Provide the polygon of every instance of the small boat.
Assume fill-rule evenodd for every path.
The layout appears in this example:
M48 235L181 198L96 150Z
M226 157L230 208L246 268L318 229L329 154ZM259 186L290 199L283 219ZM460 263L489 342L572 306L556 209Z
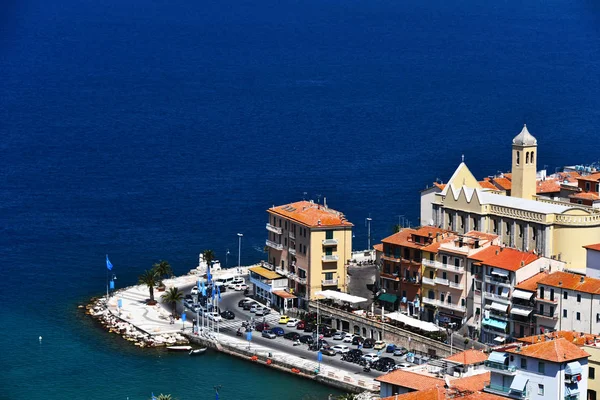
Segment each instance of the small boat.
M202 348L190 350L189 355L192 356L200 355L207 351L207 347L204 348Z
M192 350L192 347L190 346L169 346L167 347L166 347L168 351L188 351Z

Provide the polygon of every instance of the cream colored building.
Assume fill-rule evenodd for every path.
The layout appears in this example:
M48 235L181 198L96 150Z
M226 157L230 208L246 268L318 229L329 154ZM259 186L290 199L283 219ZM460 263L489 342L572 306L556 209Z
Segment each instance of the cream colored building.
M588 385L587 400L597 400L598 397L600 397L600 350L599 343L595 343L586 345L582 348L591 355L588 360Z
M536 183L537 141L525 127L512 141L512 185L511 196L507 196L481 186L463 161L443 189L438 185L421 193L421 221L429 221L430 224L462 234L472 230L498 235L501 243L508 247L513 247L523 251L533 251L537 254L567 262L566 268L575 271L585 271L585 250L582 246L600 242L600 210L591 207L546 199L536 196Z
M352 232L353 224L348 221L342 213L311 201L301 201L268 209L269 221L266 226L268 233L266 244L268 251L268 266L280 274L288 278L289 286L287 292L296 296L299 300L292 305L302 307L305 301L315 298L314 292L325 290L347 291L347 278L346 267L352 251Z

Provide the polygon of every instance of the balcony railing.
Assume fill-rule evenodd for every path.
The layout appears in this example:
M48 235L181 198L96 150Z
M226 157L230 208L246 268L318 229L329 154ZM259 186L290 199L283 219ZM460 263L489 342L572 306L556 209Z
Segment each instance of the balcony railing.
M282 233L282 229L281 227L277 227L272 225L268 223L266 225L266 229L274 233L281 235Z
M336 287L338 283L338 279L324 279L322 280L322 284L323 286L327 286L336 285Z
M435 299L431 299L427 297L422 298L422 300L423 304L427 304L437 306L439 303L439 301Z
M266 240L266 245L276 250L281 250L283 249L283 245L280 243L276 243L272 241L268 240Z
M296 254L296 249L290 247L289 249L288 247L288 252L293 255L295 256Z
M510 386L505 386L501 385L491 384L489 382L485 382L484 392L494 393L503 396L518 399L524 399L529 397L527 391L522 392L512 391Z
M485 282L488 283L510 287L511 285L510 279L506 279L494 277L495 276L486 275L484 279Z
M322 245L325 246L333 246L338 244L338 239L326 239L322 241Z
M459 283L451 281L449 281L449 286L456 289L462 289L462 286L460 282Z
M457 266L449 264L444 264L440 262L436 262L436 268L445 270L457 273L463 273L465 272L465 268L461 266Z
M435 277L434 280L436 284L438 284L448 286L449 284L449 283L448 279L446 279Z
M542 302L552 304L557 304L558 302L557 297L559 296L555 296L553 299L549 298L544 298L536 297L536 301L538 302Z
M322 261L327 262L333 261L337 261L339 260L339 256L337 255L323 255L322 257Z
M435 280L430 278L423 277L422 280L423 284L430 285L435 285Z
M517 369L516 368L515 366L511 365L507 365L495 362L489 361L485 361L484 364L487 367L494 370L504 371L512 373L515 373Z
M556 310L552 313L551 313L548 311L540 311L539 309L537 310L534 309L534 315L541 317L549 318L555 320L557 320L558 319Z
M467 307L452 303L445 303L440 301L438 305L440 307L447 308L445 309L450 309L456 311L462 312L466 312L466 308Z
M423 258L422 260L422 264L425 266L435 268L437 268L436 263L436 261Z
M493 293L485 291L484 292L484 297L488 299L492 299L506 304L510 303L510 298L505 296L503 296Z
M296 238L294 233L290 231L289 234L289 238L293 240L297 239Z

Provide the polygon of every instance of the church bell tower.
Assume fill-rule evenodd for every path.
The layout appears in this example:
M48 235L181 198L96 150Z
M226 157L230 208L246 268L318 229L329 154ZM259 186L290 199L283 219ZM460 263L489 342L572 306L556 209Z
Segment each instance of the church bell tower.
M534 195L536 195L536 179L537 141L535 137L530 134L525 124L523 130L512 140L512 175L511 196L532 200Z

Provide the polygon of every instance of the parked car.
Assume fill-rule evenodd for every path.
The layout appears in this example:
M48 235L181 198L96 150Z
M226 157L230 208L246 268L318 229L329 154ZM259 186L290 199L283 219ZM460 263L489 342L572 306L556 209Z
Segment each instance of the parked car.
M267 338L272 339L274 339L278 336L270 330L263 330L261 336Z
M209 312L208 315L208 319L214 321L222 321L223 318L222 318L218 312Z
M363 354L362 350L356 349L351 349L350 351L344 354L342 354L342 360L345 361L349 362L356 363L360 361Z
M395 365L395 369L404 369L412 367L412 364L408 363L404 362L406 363L402 363Z
M245 284L245 282L244 278L238 277L239 278L235 278L227 284L225 285L231 289L234 289L235 285L241 284Z
M383 341L379 340L377 341L376 341L373 347L376 350L381 350L385 348L386 347L386 343Z
M238 302L238 307L243 307L244 304L248 302L250 302L253 300L246 298L243 299Z
M305 335L303 336L302 336L298 339L301 343L310 344L314 343L314 337L313 339L312 335Z
M350 349L348 346L344 345L336 345L330 348L332 348L336 353L340 353L342 354L347 353L351 350Z
M356 345L363 344L365 339L360 336L354 336L351 341L352 345Z
M279 327L274 327L270 329L272 332L278 336L284 336L285 332L283 328Z
M334 356L338 353L332 348L323 348L320 350L323 355L332 356Z
M247 310L247 311L251 310L252 306L258 304L252 301L247 301L249 302L245 302L242 307L244 309L242 310Z
M268 330L270 327L271 326L267 323L261 323L257 325L256 324L255 330L259 331Z
M344 336L343 341L345 343L352 343L352 341L355 336L356 335L346 334L346 336Z
M362 344L362 346L365 348L373 348L375 344L375 340L372 338L366 338Z
M279 324L287 324L289 322L290 318L290 317L286 315L282 315L279 320Z
M373 363L379 359L379 356L374 352L366 354L365 354L361 357L364 361Z
M193 286L191 289L191 293L192 295L196 294L196 296L199 292L199 290L197 286Z
M386 353L394 353L395 349L396 351L397 346L394 344L388 344L386 348Z
M184 299L187 300L193 301L193 296L190 294L186 294L188 295L185 295Z
M284 339L286 339L294 341L298 340L301 336L299 333L295 332L288 332L283 335Z
M324 336L325 337L330 337L334 334L336 330L328 326L319 326L319 328L318 333Z
M228 310L227 310L225 311L224 311L220 314L223 319L231 320L235 319L235 315L232 311Z
M316 331L316 325L309 323L305 323L304 328L304 332L312 332Z
M298 325L299 320L295 318L290 318L286 324L286 326L291 327L296 327L297 323Z
M396 347L393 353L394 356L402 356L408 353L408 351L406 348L402 347Z
M373 363L371 367L376 370L384 372L387 372L394 369L395 365L395 361L392 359L388 357L383 357L378 360L374 362Z
M343 340L347 334L348 333L341 331L339 331L334 334L333 333L332 339L335 340Z
M259 307L262 307L258 304L256 303L252 305L249 311L252 313L255 313Z
M245 283L241 283L243 284L237 284L233 286L233 289L236 291L243 291L249 288L248 287Z
M255 315L260 316L264 316L270 313L271 310L269 308L265 307L257 307L256 312L255 310Z
M301 320L296 324L296 329L303 330L304 330L305 326L305 321Z

